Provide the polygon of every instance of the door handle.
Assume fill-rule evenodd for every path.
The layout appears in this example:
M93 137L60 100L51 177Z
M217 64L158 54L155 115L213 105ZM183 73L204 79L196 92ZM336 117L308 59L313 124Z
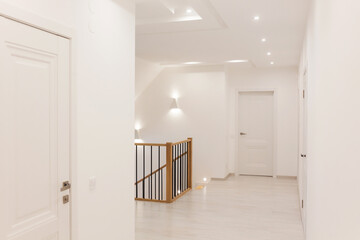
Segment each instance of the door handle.
M241 132L240 131L240 135L243 136L247 135L247 133Z
M65 191L71 188L71 185L69 181L64 181L66 182L63 182L62 186L61 191Z

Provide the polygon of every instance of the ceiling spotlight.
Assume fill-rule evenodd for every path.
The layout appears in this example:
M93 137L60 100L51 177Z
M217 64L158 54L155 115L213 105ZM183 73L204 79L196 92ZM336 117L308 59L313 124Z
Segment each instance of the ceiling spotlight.
M230 60L226 62L230 63L244 63L249 61L247 60Z
M183 64L190 65L200 64L200 62L186 62Z
M271 52L267 52L267 56L271 56L273 54Z
M262 42L266 42L268 40L266 38L262 38L261 40Z
M186 12L187 13L189 14L193 12L193 10L191 9L187 9Z
M276 64L272 61L269 63L272 65Z
M258 16L254 16L253 20L255 21L259 21L260 20L260 16L256 15Z

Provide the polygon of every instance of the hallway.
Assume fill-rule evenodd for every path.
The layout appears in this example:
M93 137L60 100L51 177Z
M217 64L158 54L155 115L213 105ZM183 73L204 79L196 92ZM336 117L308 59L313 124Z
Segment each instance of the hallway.
M172 204L163 204L147 202L136 202L136 240L200 240L204 239L211 240L304 240L298 201L297 181L293 179L278 179L262 177L252 177L244 176L236 177L232 176L225 181L214 180L209 183L206 188L199 190L194 189L182 198Z

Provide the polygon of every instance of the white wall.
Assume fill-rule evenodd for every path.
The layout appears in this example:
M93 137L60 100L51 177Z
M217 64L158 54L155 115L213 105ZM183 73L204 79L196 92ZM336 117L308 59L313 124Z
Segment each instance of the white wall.
M215 67L166 68L149 86L138 98L136 102L136 121L141 130L141 137L146 142L160 142L175 141L189 137L194 137L194 179L197 183L204 177L222 178L231 172L235 172L236 150L235 103L236 89L276 89L278 97L277 104L278 121L277 132L278 145L277 150L276 175L285 176L297 176L298 134L298 98L297 67L263 69L245 68L240 68L236 65L230 65L225 68L219 66ZM183 113L176 116L170 113L171 96L175 93L179 95L179 103Z
M360 2L356 0L314 0L308 26L308 32L305 44L304 58L308 68L308 100L309 104L308 123L308 168L307 227L307 240L317 240L321 239L334 240L344 239L351 240L360 239L360 176L359 172L360 166L360 112L360 97L359 93L360 85L360 64L359 60L360 52L360 28L356 26L360 21Z
M222 178L226 176L227 172L226 168L227 150L227 112L226 108L227 94L227 89L224 71L222 67L189 67L185 68L166 68L136 100L136 122L141 128L141 136L145 142L158 142L162 143L182 140L188 137L193 137L193 159L194 174L193 178L195 183L201 181L203 177L215 177ZM169 111L172 100L173 94L178 95L178 101L182 112L177 114Z
M133 145L134 131L134 64L135 60L134 45L134 29L135 25L134 16L134 4L130 1L121 1L103 0L97 2L94 14L90 13L87 1L78 1L76 18L77 40L76 62L77 100L77 127L78 193L78 239L83 240L114 239L134 239L134 197L133 193L134 175L134 149ZM89 179L92 175L97 177L97 190L89 191ZM90 33L88 28L90 20L93 24L95 33Z
M74 73L73 78L73 122L72 157L73 167L72 171L74 188L72 192L73 240L124 239L134 239L134 217L133 184L134 176L133 157L134 83L134 3L130 0L110 0L94 1L94 13L89 10L89 1L81 0L74 1L66 0L1 0L0 3L8 3L74 29L77 37L74 43L72 65ZM91 176L97 176L97 189L90 192L88 180ZM89 32L89 22L94 28L94 33Z
M235 65L229 65L226 71L228 83L230 87L229 116L229 134L230 138L229 145L229 151L231 154L229 160L229 171L236 172L236 138L238 133L236 133L236 115L235 110L237 98L236 93L238 89L248 90L255 89L276 89L277 95L277 150L276 175L283 176L297 176L298 134L298 110L297 106L298 101L297 70L295 67L280 68L281 67L259 69L251 68L242 68Z
M135 85L135 98L136 98L141 95L144 90L145 90L164 68L159 64L158 64L136 57L135 66L136 71L135 80L136 78Z

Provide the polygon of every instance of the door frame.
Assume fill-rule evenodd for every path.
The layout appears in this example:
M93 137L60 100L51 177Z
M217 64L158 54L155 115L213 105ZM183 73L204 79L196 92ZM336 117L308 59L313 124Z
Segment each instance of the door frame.
M76 41L74 29L49 19L42 17L31 12L9 4L7 3L0 2L0 16L49 33L68 39L70 44L69 63L70 75L69 73L70 89L70 140L70 150L69 163L70 167L69 171L71 186L70 193L71 197L70 206L70 239L77 239L77 233L76 229L77 224L75 220L77 219L76 213L77 199L77 181L76 183L77 176L76 165L77 167L76 152L76 101L75 103L76 93L75 89L76 85L75 78L75 72L74 55L75 49L74 42Z
M298 181L299 203L302 223L305 234L307 229L306 229L307 191L307 182L308 178L303 175L305 175L304 166L304 161L306 164L306 173L308 173L308 164L307 157L303 158L300 154L306 154L308 153L303 151L306 146L306 150L308 150L307 146L307 142L308 138L306 136L305 143L304 139L308 131L307 121L304 109L307 108L307 116L308 114L308 98L307 100L308 92L308 70L307 61L304 61L304 68L299 78L298 92L299 94L298 98L299 102L299 108L298 115L299 113L298 131ZM305 92L305 98L303 95Z
M273 93L273 163L272 161L273 167L273 172L272 177L276 178L277 176L277 145L278 147L277 129L278 111L277 113L278 103L278 96L277 89L275 88L253 88L247 89L237 88L235 94L235 125L236 135L235 158L236 156L235 163L235 174L238 175L240 174L239 163L239 143L240 139L239 134L239 126L238 122L239 118L239 95L242 93L266 92L270 92Z

